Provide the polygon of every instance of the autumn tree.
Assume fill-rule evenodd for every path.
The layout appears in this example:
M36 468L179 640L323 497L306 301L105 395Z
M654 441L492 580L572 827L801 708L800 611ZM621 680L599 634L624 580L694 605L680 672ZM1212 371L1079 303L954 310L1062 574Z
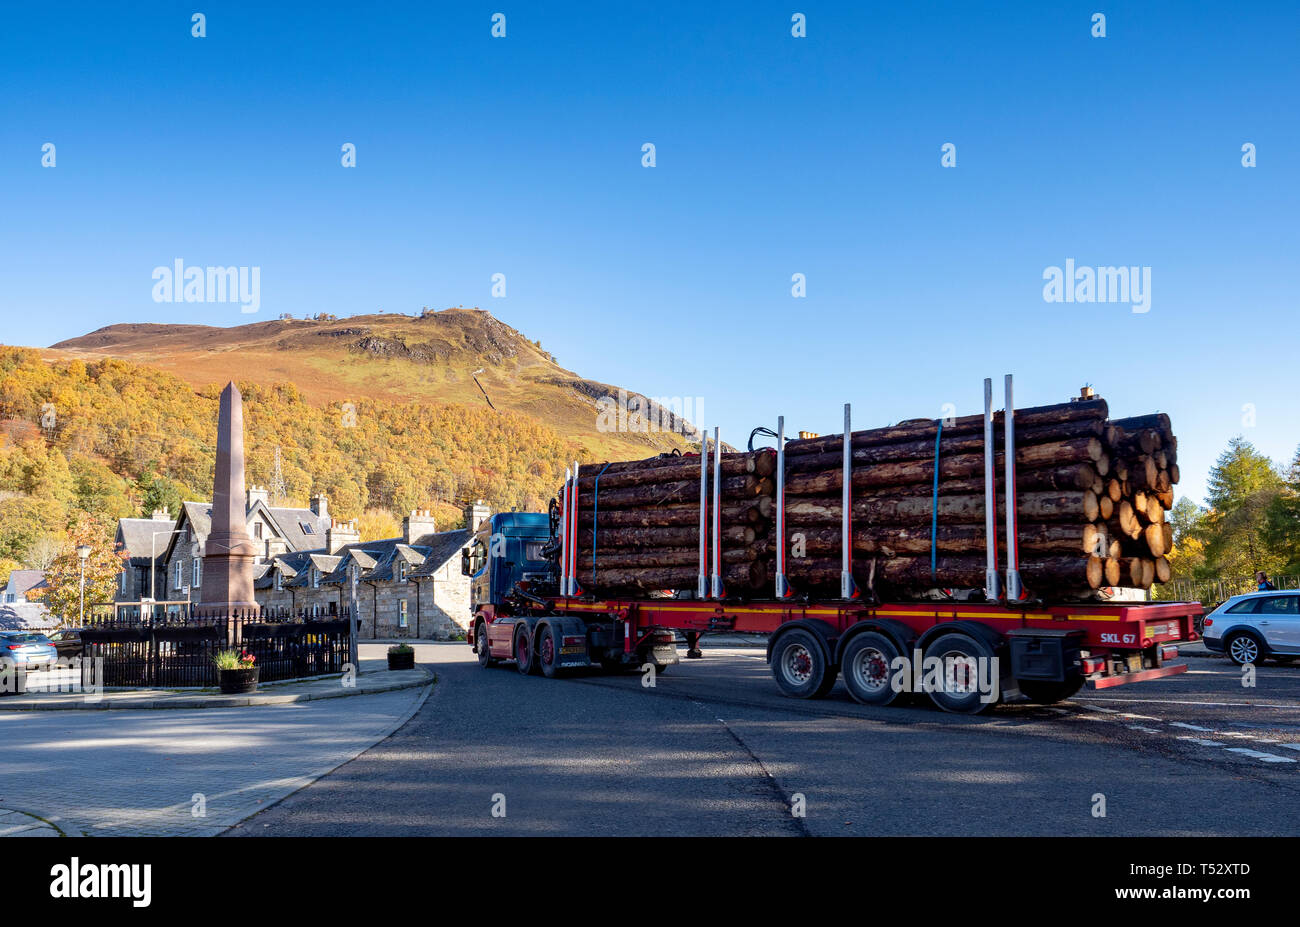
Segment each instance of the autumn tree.
M44 594L43 602L62 623L71 624L80 619L82 564L77 548L82 545L88 546L90 551L84 565L84 601L88 604L112 600L115 586L123 566L122 555L115 551L113 545L113 533L106 524L83 512L68 531L68 543L46 571L46 582L49 587Z

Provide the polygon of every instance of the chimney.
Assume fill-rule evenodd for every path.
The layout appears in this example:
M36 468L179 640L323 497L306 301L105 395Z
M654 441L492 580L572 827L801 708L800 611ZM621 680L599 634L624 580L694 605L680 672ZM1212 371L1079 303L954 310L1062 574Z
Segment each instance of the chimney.
M269 491L265 486L251 485L247 488L246 495L246 510L251 510L254 505L259 501L265 504L269 504Z
M153 510L151 517L153 521L168 522L172 521L168 506L164 505L162 508Z
M345 546L359 542L359 532L355 519L347 522L340 522L331 520L331 525L326 531L326 547L329 554L334 555Z
M326 495L322 493L312 496L310 503L310 510L319 517L325 518L329 515Z
M436 533L435 521L432 510L413 510L408 516L403 519L403 540L408 545L419 545L431 543L432 535Z
M483 500L479 499L473 504L466 506L465 510L465 518L466 528L471 531L476 530L481 523L492 515L492 510Z

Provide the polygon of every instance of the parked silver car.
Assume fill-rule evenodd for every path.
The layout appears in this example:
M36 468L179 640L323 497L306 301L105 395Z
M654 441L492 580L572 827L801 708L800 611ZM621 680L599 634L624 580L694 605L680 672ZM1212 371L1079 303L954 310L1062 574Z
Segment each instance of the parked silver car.
M1225 653L1235 664L1257 663L1270 657L1281 662L1289 662L1300 657L1300 590L1256 592L1230 597L1204 618L1204 645L1211 651Z

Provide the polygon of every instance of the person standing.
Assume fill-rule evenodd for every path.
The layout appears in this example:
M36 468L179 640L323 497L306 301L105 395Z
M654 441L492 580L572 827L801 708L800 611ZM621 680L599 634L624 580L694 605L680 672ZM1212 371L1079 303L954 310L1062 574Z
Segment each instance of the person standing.
M1268 580L1267 574L1263 571L1258 571L1255 575L1257 583L1257 591L1272 591L1277 588Z

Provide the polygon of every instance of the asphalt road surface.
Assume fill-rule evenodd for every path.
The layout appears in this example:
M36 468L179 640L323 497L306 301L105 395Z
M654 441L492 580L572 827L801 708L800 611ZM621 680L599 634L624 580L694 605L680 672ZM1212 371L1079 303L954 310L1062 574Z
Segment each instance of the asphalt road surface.
M854 703L840 684L824 701L783 698L770 677L761 649L707 649L703 660L683 661L645 688L640 675L586 675L559 680L520 676L511 665L481 669L466 644L418 646L418 660L436 670L439 681L422 710L392 736L322 779L228 831L228 835L1231 835L1294 834L1300 824L1300 667L1260 666L1253 687L1243 687L1241 672L1223 659L1188 658L1189 673L1169 679L1080 694L1056 706L1010 705L978 717L948 715L926 704L872 708Z

